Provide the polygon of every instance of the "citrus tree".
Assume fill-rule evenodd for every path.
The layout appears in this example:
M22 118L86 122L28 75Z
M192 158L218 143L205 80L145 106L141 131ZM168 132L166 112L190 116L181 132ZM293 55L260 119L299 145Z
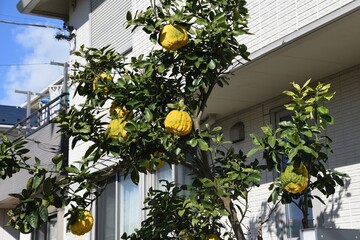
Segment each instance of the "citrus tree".
M239 59L248 60L247 47L238 42L236 37L247 33L247 11L244 1L237 0L223 1L208 0L194 1L175 1L163 0L134 15L127 13L129 27L141 27L149 35L149 39L159 46L146 55L133 56L130 60L108 47L99 49L82 47L75 55L82 59L73 65L72 83L76 87L75 94L85 97L83 103L72 108L57 119L63 133L69 137L73 149L80 141L92 143L82 158L63 168L60 155L53 159L54 167L51 171L36 166L27 188L20 194L14 196L20 200L20 205L10 212L10 225L26 233L47 220L47 207L51 205L58 207L69 206L69 228L76 234L84 232L75 225L79 219L90 222L86 210L106 187L106 180L119 170L137 184L140 174L152 174L164 164L173 166L182 165L192 173L193 184L189 186L180 186L165 182L165 190L150 190L146 206L149 218L144 222L139 230L132 234L124 234L122 238L139 239L176 239L180 238L215 239L226 236L238 239L245 239L241 224L247 210L247 204L240 204L238 200L246 201L250 187L260 183L260 175L257 162L246 163L244 155L223 146L221 127L212 127L203 122L203 115L209 96L216 85L222 86L227 83L227 76L234 65L240 64ZM228 219L229 229L221 220L224 216ZM55 173L62 171L66 174L59 178ZM164 209L164 198L169 202ZM165 217L170 218L173 224L169 224ZM157 222L161 215L163 223Z
M312 200L316 199L325 204L320 193L327 197L335 193L335 186L344 186L343 177L349 177L345 174L327 168L328 154L333 152L330 146L332 141L330 137L326 135L326 131L329 124L333 124L334 120L325 104L332 99L336 92L330 92L330 84L325 84L320 82L315 86L310 86L310 79L302 86L292 82L293 91L284 91L284 94L291 98L291 102L285 105L285 109L289 111L291 118L287 121L280 122L278 127L274 130L272 126L266 126L262 128L263 135L262 137L252 134L253 142L255 146L247 155L250 156L261 149L263 153L263 157L266 161L267 168L271 171L275 170L279 173L279 177L275 179L274 183L270 186L271 194L268 201L275 203L279 200L284 204L294 203L303 214L303 218L302 223L304 228L311 226L309 222L309 208L312 208Z
M75 94L82 97L83 102L60 114L56 121L70 141L70 147L75 148L81 141L90 143L82 158L64 167L62 154L53 158L53 167L49 169L42 166L38 158L33 166L27 163L25 143L20 139L11 140L3 136L2 148L5 164L0 166L1 177L6 178L23 168L32 174L25 189L20 193L11 195L19 200L19 204L9 212L10 225L27 234L48 220L48 206L68 207L68 227L73 234L82 235L92 228L93 218L88 210L106 187L107 180L119 171L138 185L141 174L152 174L166 164L175 167L180 164L191 172L192 184L184 185L163 181L164 189L150 189L145 204L148 217L134 233L123 233L122 239L245 239L243 223L248 209L248 194L251 188L260 184L262 168L257 160L248 162L243 152L237 152L224 141L221 127L207 125L203 115L213 88L227 84L228 76L235 65L241 64L239 59L248 60L249 54L245 45L238 42L237 37L243 34L248 34L246 1L237 0L209 0L187 1L161 0L158 4L153 3L146 10L127 15L129 26L133 28L141 27L156 46L148 54L127 58L109 47L99 49L82 47L74 54L80 60L73 65L72 83L75 89ZM295 162L294 168L299 168L301 161L312 175L316 169L323 172L322 165L309 164L318 159L325 159L326 153L320 152L327 145L317 141L310 147L303 143L303 138L310 143L323 125L323 121L330 122L326 109L319 107L315 116L321 116L321 124L298 135L296 142L277 135L281 130L274 133L267 127L263 128L266 135L262 138L254 136L255 151L264 150L264 156L269 169L280 166L279 155L288 154L289 162ZM271 199L276 202L279 196L286 200L293 196L281 189L286 189L275 182ZM308 120L294 118L290 128L294 131ZM296 105L287 105L288 109L293 111L296 116L314 111L307 108L298 114ZM295 93L286 92L297 104L299 96ZM340 183L338 175L330 174L331 178ZM306 161L305 153L314 156ZM320 99L328 99L324 93ZM289 129L288 124L283 127ZM279 148L285 146L287 150Z

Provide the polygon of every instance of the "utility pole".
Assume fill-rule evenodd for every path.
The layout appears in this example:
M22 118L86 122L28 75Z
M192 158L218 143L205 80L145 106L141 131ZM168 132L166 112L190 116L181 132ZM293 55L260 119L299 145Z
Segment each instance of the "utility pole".
M62 66L63 68L63 74L64 78L63 85L63 93L69 92L68 91L68 70L69 64L66 62L62 63L53 61L50 62L51 65Z

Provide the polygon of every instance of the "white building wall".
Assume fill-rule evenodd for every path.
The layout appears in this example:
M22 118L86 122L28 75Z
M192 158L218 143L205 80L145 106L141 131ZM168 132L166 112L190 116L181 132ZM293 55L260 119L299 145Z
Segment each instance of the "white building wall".
M240 36L239 40L245 44L252 53L266 46L271 43L284 37L289 34L298 30L310 23L315 21L355 0L288 0L249 0L247 4L249 12L249 23L248 27L253 35Z
M91 9L89 0L77 0L75 8L70 8L70 12L69 25L73 26L76 30L76 38L72 40L71 44L72 48L71 51L79 50L79 47L82 45L89 47L91 46L91 16L90 11ZM77 147L73 149L70 147L69 150L69 164L71 164L75 161L81 160L85 150L89 145L88 143L80 143ZM62 224L59 224L64 232L64 240L86 240L91 238L89 233L82 236L77 236L72 234L66 230L67 221L65 217ZM72 86L70 89L71 98L70 96L70 105L74 105L78 104L82 102L82 98L79 96L74 96L75 86ZM70 58L70 64L74 63L75 60L79 60L72 54ZM69 145L71 146L71 139Z
M360 170L360 131L359 123L360 115L360 65L353 68L321 80L332 84L331 90L336 92L334 99L327 105L330 109L330 113L335 119L335 124L330 126L326 134L334 140L332 146L334 153L329 155L328 168L349 174L351 178L346 183L344 188L338 188L336 193L328 199L323 196L323 200L328 204L324 205L315 200L318 209L314 209L315 218L319 226L338 228L351 228L360 229L360 208L356 207L360 202L360 190L359 186L360 178L359 174ZM245 126L245 141L233 144L236 150L241 149L245 154L253 147L249 133L255 133L261 136L261 126L271 124L270 118L272 109L280 107L290 99L280 96L252 108L220 120L216 123L223 127L225 140L229 140L229 130L237 121L242 121ZM250 210L247 217L250 228L251 239L255 239L256 235L256 224L259 216L269 209L266 201L270 194L268 187L273 180L273 173L268 172L263 174L263 185L251 191L249 198ZM279 233L284 233L285 223L285 217L283 209L275 216L273 216L267 225L264 225L264 239L279 239ZM260 152L254 158L262 159Z

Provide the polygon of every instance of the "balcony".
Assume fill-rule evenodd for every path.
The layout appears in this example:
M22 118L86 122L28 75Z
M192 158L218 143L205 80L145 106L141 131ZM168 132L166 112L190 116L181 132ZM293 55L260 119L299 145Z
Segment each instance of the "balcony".
M31 157L28 161L30 165L34 163L35 156L41 160L41 165L46 168L50 168L52 164L52 158L59 153L64 153L65 158L64 161L67 162L68 145L65 137L58 133L59 128L53 123L50 121L58 115L61 110L67 109L68 105L68 93L63 93L46 104L37 110L32 112L29 116L21 121L5 132L5 133L10 139L21 135L25 136L25 140L29 143L25 146L31 151L27 154ZM0 209L8 209L13 207L16 203L13 198L9 197L8 194L20 192L26 185L27 179L31 176L25 171L21 171L15 174L12 178L0 181Z

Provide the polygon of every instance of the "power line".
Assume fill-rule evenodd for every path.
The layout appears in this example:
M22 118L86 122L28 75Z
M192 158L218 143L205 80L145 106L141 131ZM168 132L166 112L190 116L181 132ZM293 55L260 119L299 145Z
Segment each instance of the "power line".
M2 16L10 18L14 18L18 19L29 20L33 21L34 19L35 18L25 17L21 17L5 14L0 12L0 16Z
M48 65L51 63L27 63L27 64L25 63L23 64L0 64L0 67L4 67L15 66L24 66L39 65Z
M16 22L12 22L4 20L0 20L0 23L11 24L16 25L29 26L36 27L47 28L56 29L62 31L63 29L58 27L45 25L39 24L23 23Z

